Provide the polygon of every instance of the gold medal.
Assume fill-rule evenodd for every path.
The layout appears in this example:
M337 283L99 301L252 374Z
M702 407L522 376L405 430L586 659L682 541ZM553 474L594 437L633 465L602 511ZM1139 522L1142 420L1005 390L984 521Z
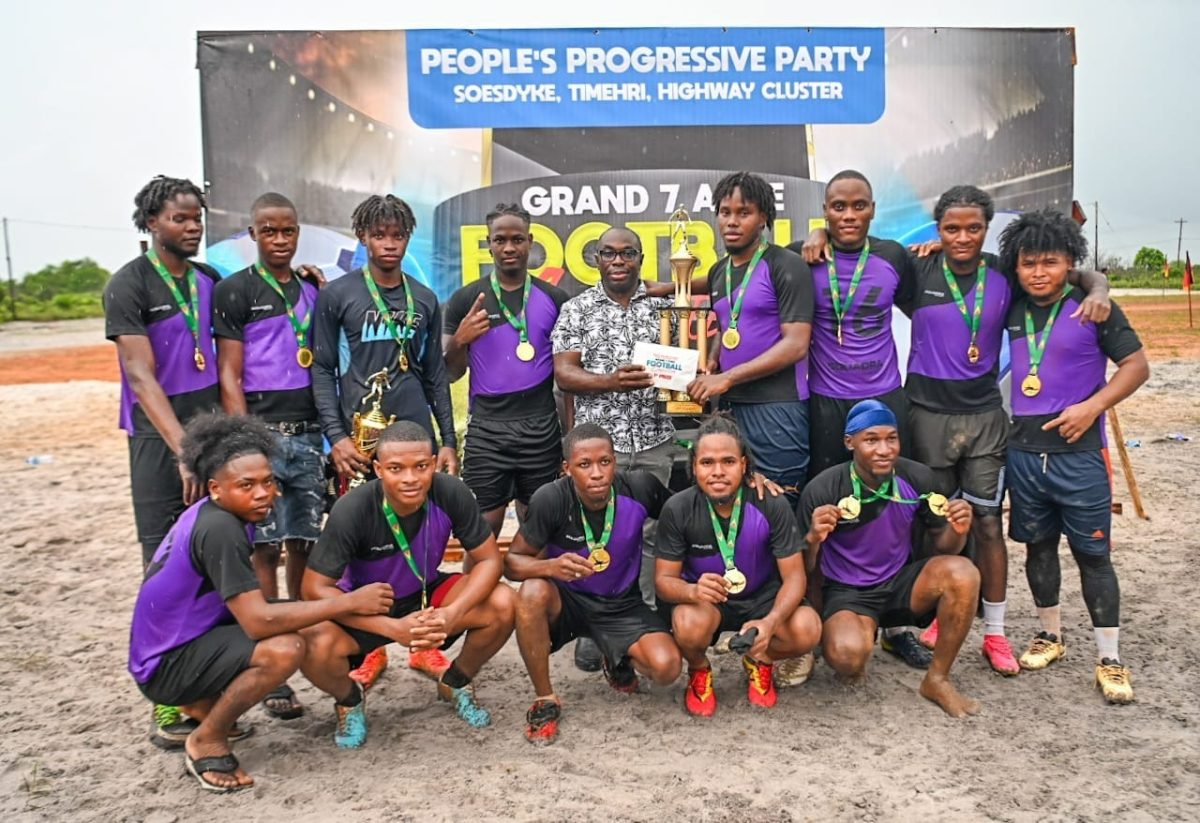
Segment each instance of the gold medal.
M305 346L301 346L298 350L296 356L297 363L303 368L310 368L314 359L312 350Z
M847 520L852 520L858 517L861 511L861 504L859 500L851 495L840 499L837 505L842 519Z
M939 493L930 493L927 498L927 502L930 510L933 514L939 517L946 517L947 513L948 500L945 496Z
M521 341L516 348L516 355L519 360L526 362L531 361L535 355L535 349L533 345L527 341Z
M1033 397L1039 394L1042 387L1042 383L1039 377L1035 374L1029 374L1021 383L1020 387L1023 394L1027 397Z
M401 372L407 372L409 368L409 360L405 351L402 349L399 354L398 361L399 368Z
M729 328L722 334L722 343L725 348L730 350L735 349L740 345L740 334L737 329Z
M610 566L611 562L610 554L603 548L598 548L590 551L589 558L596 573L602 572Z
M206 369L206 359L198 346L194 348L194 359L195 367L202 372Z
M977 363L980 357L980 349L973 343L967 348L967 357L969 362L973 364Z
M723 576L728 585L728 591L732 594L737 594L742 592L745 588L747 584L747 580L744 574L735 567L726 570Z

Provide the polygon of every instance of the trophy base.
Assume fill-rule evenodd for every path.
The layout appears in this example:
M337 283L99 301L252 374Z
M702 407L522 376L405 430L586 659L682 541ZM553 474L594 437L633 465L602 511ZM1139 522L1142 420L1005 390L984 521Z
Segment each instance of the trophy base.
M705 408L703 404L692 401L676 400L668 400L659 402L660 413L670 416L683 416L694 417L703 416L705 412Z

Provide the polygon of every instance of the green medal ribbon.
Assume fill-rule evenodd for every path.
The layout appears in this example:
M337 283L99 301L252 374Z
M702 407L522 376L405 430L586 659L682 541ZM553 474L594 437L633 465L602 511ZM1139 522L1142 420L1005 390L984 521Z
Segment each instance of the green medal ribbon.
M731 570L735 568L734 555L743 506L743 489L739 487L735 499L729 522L728 534L722 529L715 509L711 501L706 499L714 532L718 547L724 561L726 570Z
M855 499L864 505L877 500L907 504L916 504L930 497L931 493L921 494L917 499L907 499L900 496L898 483L896 483L894 474L888 478L876 489L872 491L869 497L863 497L864 486L852 463L850 469L851 482Z
M405 337L401 333L391 316L391 311L384 301L368 269L364 266L363 275L369 292L377 309L384 320L390 333L399 347L403 350L405 343ZM400 281L404 288L406 302L404 328L409 331L413 327L415 315L414 302L410 285L402 272Z
M303 321L297 319L293 306L287 298L280 283L259 261L255 266L257 272L260 276L281 299L284 303L287 315L294 332L298 348L305 348L309 329L312 321L312 306Z
M987 263L981 260L978 266L974 291L974 310L968 311L965 301L954 274L943 256L943 273L949 290L970 332L970 346L975 347L979 330L984 302Z
M836 258L835 253L831 245L826 247L827 269L834 314L836 319L836 330L839 346L843 341L842 327L844 319L850 308L869 258L869 240L865 240L864 245L854 269L848 289L844 306L841 300L840 291L836 268Z
M185 299L178 287L174 277L163 264L152 247L145 254L170 291L194 339L196 350L200 349L198 314L199 301L197 291L197 282L195 268L189 265L185 278L188 286L189 299Z
M492 289L504 318L512 327L518 331L520 343L528 343L527 325L525 316L531 287L531 278L527 273L525 280L520 313L514 316L502 299L501 288L496 274L493 272L489 279Z
M409 542L403 532L395 512L385 496L382 505L382 509L392 533L396 544L414 575L421 582L421 609L427 608L426 578L419 569L412 555Z
M587 545L589 556L595 551L605 549L612 533L615 516L615 490L610 489L610 493L607 504L602 531L599 540L596 539L588 521L585 511L581 503L580 508L581 520L585 536L585 541Z
M1027 304L1024 315L1027 347L1030 364L1029 374L1036 376L1045 353L1046 345L1060 308L1065 298L1065 293L1056 302L1052 308L1039 339L1035 331L1033 316Z
M757 266L768 247L767 242L761 242L747 265L745 274L735 297L732 282L733 259L731 254L727 262L726 273L726 284L729 290L730 312L729 329L737 331L743 299Z

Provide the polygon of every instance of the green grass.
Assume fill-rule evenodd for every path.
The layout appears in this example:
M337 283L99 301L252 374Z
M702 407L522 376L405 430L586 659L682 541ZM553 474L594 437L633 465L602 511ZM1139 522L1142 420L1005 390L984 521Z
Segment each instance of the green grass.
M16 306L16 319L24 321L50 321L96 317L102 317L104 313L100 294L60 294L48 300L38 300L17 297ZM0 322L7 322L14 319L11 301L4 299L0 308Z

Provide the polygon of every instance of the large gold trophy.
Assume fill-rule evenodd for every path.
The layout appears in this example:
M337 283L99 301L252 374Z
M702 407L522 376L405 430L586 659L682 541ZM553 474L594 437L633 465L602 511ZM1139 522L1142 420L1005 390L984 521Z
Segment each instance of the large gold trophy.
M355 412L352 423L351 439L359 453L369 460L373 457L380 435L385 428L396 421L395 415L385 418L381 408L384 392L391 387L386 368L368 377L369 392L361 402L362 406L371 400L371 407L365 415L359 412ZM349 488L354 488L366 482L365 472L359 471L348 483Z
M660 309L660 341L662 345L689 349L694 324L700 370L704 369L707 363L707 325L709 306L697 307L693 305L691 286L692 275L699 261L688 247L688 228L690 218L686 210L680 207L669 218L670 229L669 245L674 249L668 259L675 288L673 306ZM704 405L693 401L686 391L660 389L657 397L661 411L667 415L682 416L698 416L704 413ZM672 320L674 316L676 329L676 342L672 343Z

